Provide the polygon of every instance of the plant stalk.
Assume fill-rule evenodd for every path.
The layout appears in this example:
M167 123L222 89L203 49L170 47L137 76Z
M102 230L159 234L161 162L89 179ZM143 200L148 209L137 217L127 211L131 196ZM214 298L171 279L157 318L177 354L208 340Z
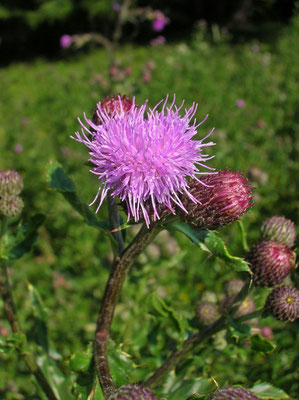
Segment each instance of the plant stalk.
M155 236L158 233L157 224L153 223L147 228L145 223L131 243L120 256L116 257L113 263L104 294L97 322L96 332L94 342L94 357L97 374L104 396L107 399L115 389L115 385L110 371L107 352L110 329L116 305L119 298L120 292L128 271L131 266L147 245Z

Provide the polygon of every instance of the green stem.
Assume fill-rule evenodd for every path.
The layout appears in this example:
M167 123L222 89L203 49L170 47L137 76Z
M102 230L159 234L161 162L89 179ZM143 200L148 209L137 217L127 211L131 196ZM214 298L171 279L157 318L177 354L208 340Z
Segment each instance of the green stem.
M249 251L249 247L247 242L246 233L244 227L244 226L241 220L239 220L237 221L240 232L241 233L242 243L243 250L247 253Z
M242 302L249 293L251 288L252 282L251 280L245 284L236 297L228 311L227 315L219 318L213 323L204 328L199 332L191 336L183 342L181 348L174 351L163 363L159 368L144 384L146 386L150 388L154 388L162 383L164 379L171 370L175 368L178 363L187 357L194 348L200 344L205 340L210 337L214 334L222 330L227 326L227 317L233 317Z
M130 244L120 256L115 258L105 290L98 318L94 343L94 357L97 374L104 396L106 399L115 391L115 385L110 370L107 353L110 330L115 309L120 293L122 287L129 269L136 259L148 244L155 236L158 232L157 224L152 223L148 229L144 224L139 232Z
M235 322L241 322L249 320L262 316L263 312L264 312L264 308L261 309L253 312L240 317L234 319Z

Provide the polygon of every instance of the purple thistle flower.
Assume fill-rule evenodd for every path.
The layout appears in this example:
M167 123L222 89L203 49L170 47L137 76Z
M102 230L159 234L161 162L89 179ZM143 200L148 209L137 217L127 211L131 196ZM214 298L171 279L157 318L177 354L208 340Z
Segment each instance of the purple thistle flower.
M60 42L60 46L65 49L66 48L70 47L70 44L71 46L73 40L72 36L71 36L67 34L66 34L62 36L61 35Z
M143 106L137 107L134 100L131 108L125 113L119 96L119 106L112 115L108 115L99 102L97 114L102 124L96 125L84 115L86 122L92 128L88 128L79 120L82 127L81 135L78 131L73 139L84 144L89 148L91 157L90 161L95 165L91 172L97 175L101 184L92 204L99 200L97 212L108 193L113 197L118 197L126 203L129 219L131 215L136 222L143 218L148 227L151 221L145 204L150 203L153 209L153 220L161 219L158 211L159 205L164 205L175 215L174 204L187 212L179 196L182 192L191 199L194 203L198 202L190 192L187 180L188 176L196 180L196 174L207 174L212 172L201 172L196 165L212 170L212 168L205 165L206 161L214 157L202 154L203 147L214 145L214 142L202 143L213 131L201 140L191 140L197 133L197 129L207 118L197 124L195 120L191 123L197 109L197 104L193 104L182 117L179 113L183 106L176 107L174 98L172 104L167 106L168 98L164 101L162 111L157 111L161 101L153 108L147 110L147 100Z
M152 46L156 46L165 44L166 42L166 38L162 35L160 35L150 41L150 45Z
M245 99L240 99L242 98L236 100L236 106L239 108L244 108L246 105L245 101L243 100Z
M157 11L155 14L155 17L152 23L152 29L157 32L158 32L162 31L169 22L170 21L161 11Z
M112 9L116 12L120 11L121 6L120 5L118 2L114 2L112 5Z
M276 288L268 295L265 305L265 309L273 316L278 320L285 322L292 322L299 318L299 290L295 287L283 285Z
M109 400L158 400L154 394L149 388L136 384L131 384L126 386L124 385L117 389L108 399Z

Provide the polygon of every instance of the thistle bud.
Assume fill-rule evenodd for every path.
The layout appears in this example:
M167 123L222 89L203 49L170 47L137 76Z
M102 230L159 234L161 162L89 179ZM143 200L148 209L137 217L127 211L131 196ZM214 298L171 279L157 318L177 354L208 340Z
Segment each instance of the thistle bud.
M263 287L272 287L278 285L284 280L291 270L295 268L296 254L288 247L278 242L270 240L264 240L251 248L250 252L247 254L246 259L250 265L256 285Z
M270 293L266 301L265 306L266 311L273 316L278 320L285 322L292 322L299 318L299 290L294 287L284 285L276 288Z
M202 176L199 182L193 179L189 182L190 192L196 199L199 203L195 203L186 195L184 195L183 202L184 206L188 212L188 214L180 212L181 218L190 225L198 229L214 229L228 224L238 219L245 213L247 209L254 205L250 202L252 198L251 191L248 180L239 172L232 172L224 169L216 174Z
M102 123L101 119L100 119L97 111L99 106L104 113L107 113L108 116L112 116L115 112L120 112L121 110L125 113L129 111L132 107L134 103L133 102L130 98L124 95L122 97L120 96L112 96L110 99L107 95L103 101L98 103L98 106L95 110L93 115L92 122L96 125L101 125Z
M294 245L296 238L296 231L294 223L290 220L283 217L275 216L264 221L261 227L261 234L263 239L268 239L276 241L281 243L287 246L291 247Z
M5 195L14 196L12 195L17 195L22 191L23 187L23 180L19 173L13 170L2 170L4 171L0 171L0 197Z
M198 320L204 325L208 325L212 323L218 319L219 315L216 305L214 303L206 301L202 301L196 306L196 310L195 313Z
M109 398L108 400L157 400L156 396L147 388L146 387L135 384L130 384L132 385L122 386L115 391Z
M241 387L227 387L220 390L218 390L211 395L209 396L208 400L259 400L259 398L255 396L252 392Z
M19 196L14 196L4 195L4 196L0 198L0 214L1 214L7 217L12 217L16 216L20 214L23 208L24 204L22 200Z

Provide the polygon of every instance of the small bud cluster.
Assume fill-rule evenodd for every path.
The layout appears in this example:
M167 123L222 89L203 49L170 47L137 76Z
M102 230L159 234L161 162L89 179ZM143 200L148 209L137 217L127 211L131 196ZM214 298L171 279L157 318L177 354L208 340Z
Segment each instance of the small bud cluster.
M19 195L23 188L23 180L19 173L13 170L4 170L0 172L0 215L7 217L12 217L16 216L20 214L23 208L23 202Z
M260 399L251 392L241 387L227 387L222 389L218 390L211 395L209 396L208 400L258 400Z
M265 307L266 311L277 319L284 322L292 322L299 318L299 290L294 287L284 285L276 288L270 293L266 301Z
M151 391L151 390L143 386L142 386L135 384L130 384L132 385L122 386L115 391L109 398L108 400L158 400L155 396Z
M183 199L183 203L188 213L180 211L180 215L182 219L196 229L216 229L239 219L249 208L253 206L252 202L251 189L248 180L239 172L232 172L224 169L216 174L202 176L199 181L193 179L189 182L190 192L199 203L194 203L186 194Z
M268 219L262 224L261 233L263 240L252 247L246 257L246 259L250 265L256 285L263 287L273 287L283 282L283 281L289 274L292 269L296 268L296 254L289 248L294 245L296 234L294 224L283 217L273 217Z

